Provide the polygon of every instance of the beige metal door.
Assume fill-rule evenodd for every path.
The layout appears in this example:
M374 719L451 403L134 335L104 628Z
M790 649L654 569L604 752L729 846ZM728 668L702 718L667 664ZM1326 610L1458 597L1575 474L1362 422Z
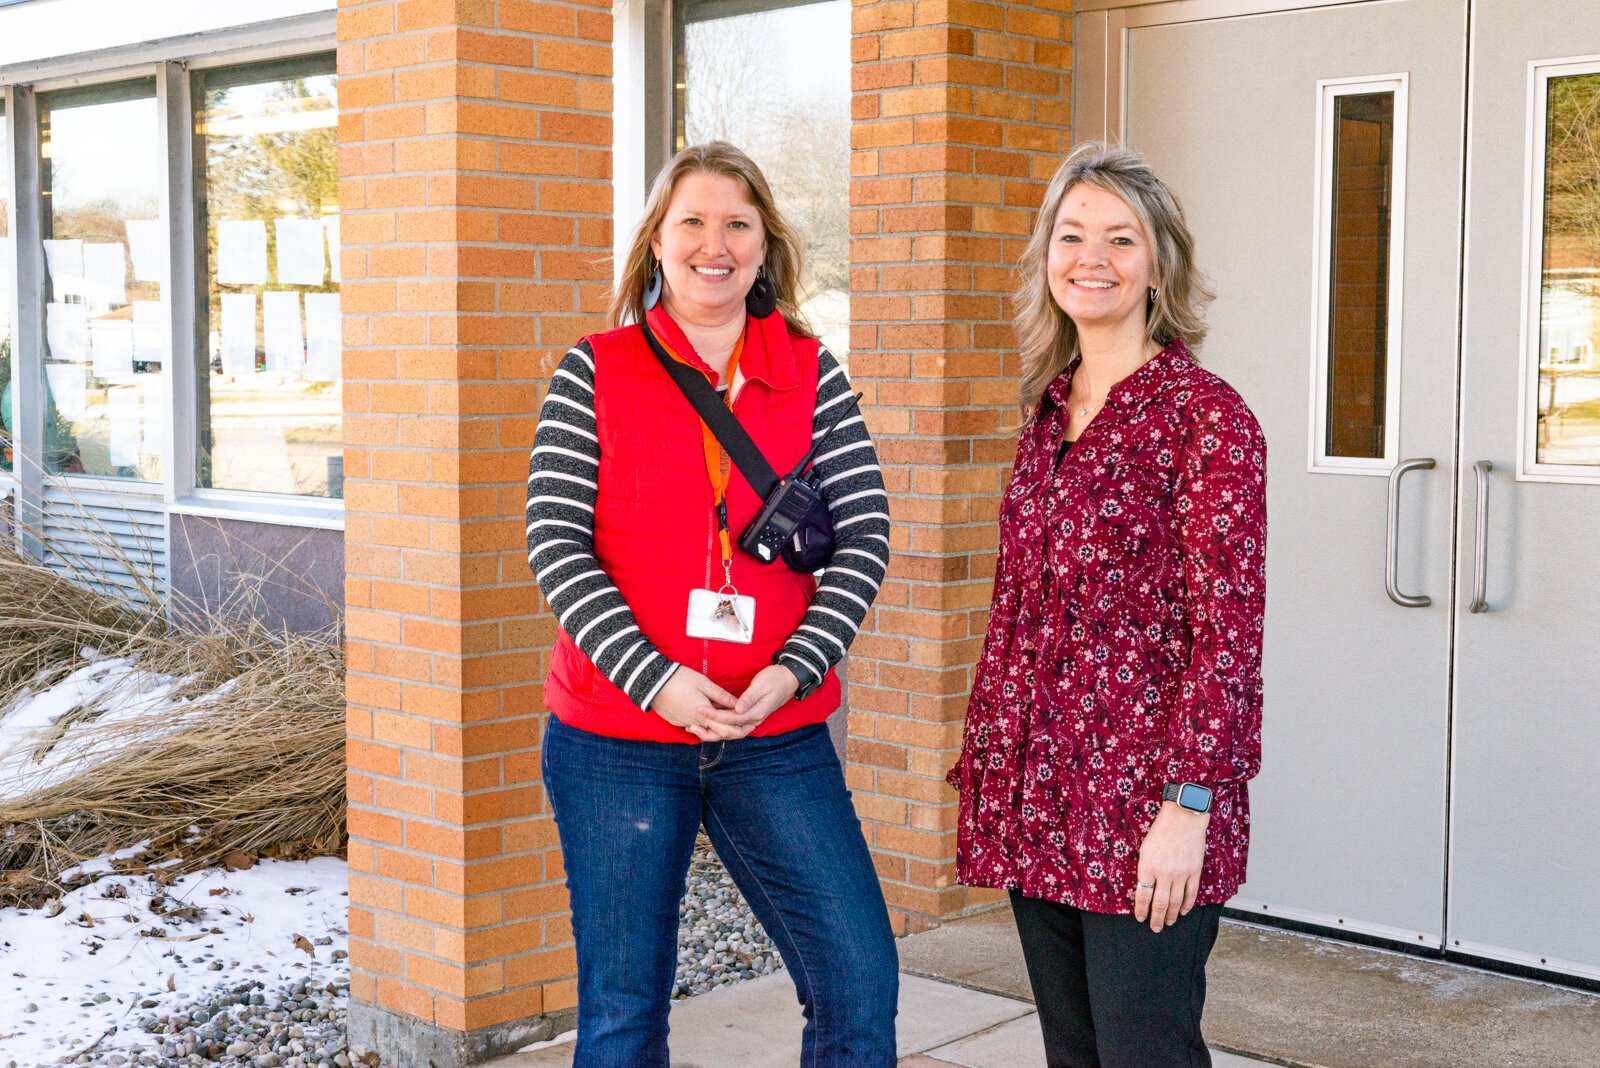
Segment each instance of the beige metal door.
M1176 187L1196 236L1199 260L1218 293L1201 359L1240 389L1264 425L1269 445L1269 579L1263 772L1252 788L1254 816L1249 878L1234 906L1429 946L1441 946L1444 932L1449 685L1465 10L1462 0L1403 0L1221 17L1241 4L1173 3L1078 16L1078 54L1108 71L1106 134L1123 134ZM1366 285L1364 314L1384 334L1366 345L1383 363L1354 386L1331 348L1351 318L1343 294ZM1370 128L1389 139L1369 222L1333 227L1333 194L1355 203L1361 139ZM1079 114L1078 136L1092 136L1097 99L1089 89ZM1433 460L1406 473L1390 508L1391 475L1405 459ZM1392 543L1394 585L1405 607L1386 593L1386 543ZM1388 127L1358 121L1376 106L1388 108ZM1363 420L1368 434L1351 447L1346 424Z

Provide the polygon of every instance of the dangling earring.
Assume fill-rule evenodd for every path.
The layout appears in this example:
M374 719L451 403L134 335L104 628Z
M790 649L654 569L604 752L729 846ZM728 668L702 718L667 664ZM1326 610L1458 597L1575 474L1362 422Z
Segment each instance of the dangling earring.
M746 296L747 314L757 319L763 319L772 314L777 308L777 294L774 286L767 276L763 265L758 270L757 276Z
M656 263L649 277L642 298L643 307L647 312L654 309L658 304L662 295L663 283L663 277L660 265Z
M1149 302L1153 305L1156 301L1159 294L1159 289L1155 287L1151 287L1149 291Z

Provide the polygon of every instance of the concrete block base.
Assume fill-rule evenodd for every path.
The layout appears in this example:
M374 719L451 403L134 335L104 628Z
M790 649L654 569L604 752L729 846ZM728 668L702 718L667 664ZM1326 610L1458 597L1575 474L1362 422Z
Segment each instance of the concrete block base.
M537 1015L468 1033L445 1028L352 997L348 1011L348 1035L352 1059L359 1064L364 1054L376 1054L383 1068L466 1068L516 1051L529 1044L547 1040L575 1027L576 1010Z

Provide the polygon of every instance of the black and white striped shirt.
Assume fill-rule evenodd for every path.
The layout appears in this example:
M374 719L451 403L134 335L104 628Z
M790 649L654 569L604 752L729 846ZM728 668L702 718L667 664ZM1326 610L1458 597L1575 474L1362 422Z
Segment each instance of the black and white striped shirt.
M527 528L530 567L562 628L595 666L639 707L646 710L676 668L640 630L628 605L594 555L594 513L601 455L594 411L594 361L587 341L568 352L554 374L541 413L530 464ZM813 463L835 526L836 553L821 575L817 592L800 625L777 656L805 679L820 679L843 658L884 578L889 554L888 502L877 455L859 411L842 421ZM821 349L812 439L819 438L853 396L844 371L827 349Z

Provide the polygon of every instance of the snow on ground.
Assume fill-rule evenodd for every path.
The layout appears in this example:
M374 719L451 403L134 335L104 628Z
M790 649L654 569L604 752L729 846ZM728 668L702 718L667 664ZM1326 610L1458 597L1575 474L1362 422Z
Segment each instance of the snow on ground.
M83 664L53 686L36 693L26 693L8 710L0 713L0 802L13 801L69 779L95 763L121 742L99 729L111 724L140 720L175 730L187 716L215 698L222 688L191 700L173 696L188 680L141 670L134 659L102 657L88 646L79 654ZM80 709L99 707L99 715L79 718L63 731L57 724Z
M216 988L257 980L268 988L306 978L315 986L347 984L347 867L342 860L321 858L306 862L263 861L244 871L211 870L175 880L167 887L150 875L109 875L66 895L43 910L0 909L0 1065L37 1066L71 1058L117 1027L101 1048L151 1047L161 1036L145 1034L135 1023L142 1017L161 1015L194 1003ZM109 859L93 862L91 870L108 870Z

